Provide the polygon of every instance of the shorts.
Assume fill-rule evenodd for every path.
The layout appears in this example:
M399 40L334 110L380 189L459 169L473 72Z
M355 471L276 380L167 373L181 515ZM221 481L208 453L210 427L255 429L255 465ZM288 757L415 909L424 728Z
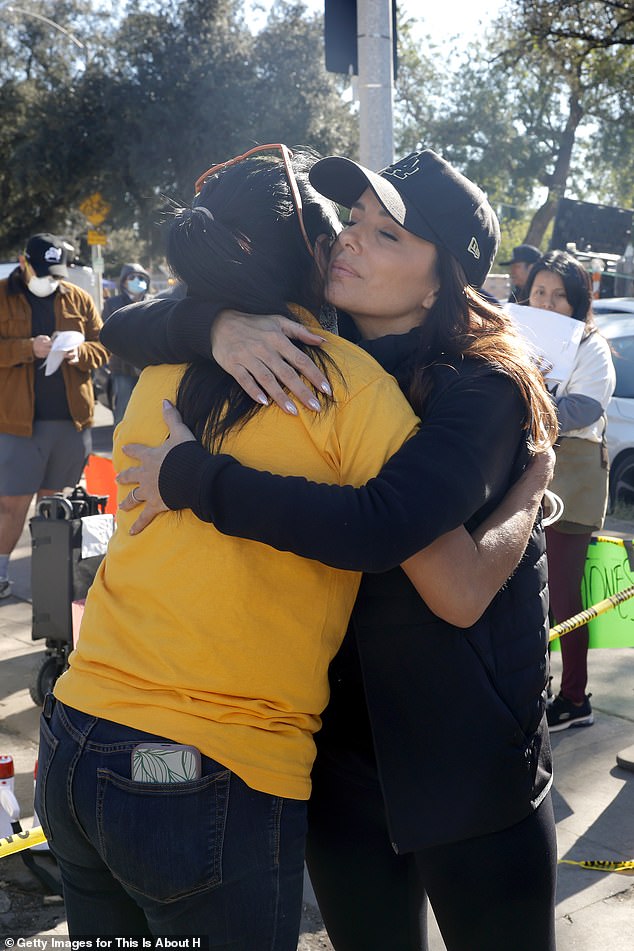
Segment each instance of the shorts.
M34 422L32 437L25 437L0 433L0 496L32 495L41 489L60 491L67 487L74 487L80 478L92 447L92 434L90 428L78 432L72 420L38 420Z

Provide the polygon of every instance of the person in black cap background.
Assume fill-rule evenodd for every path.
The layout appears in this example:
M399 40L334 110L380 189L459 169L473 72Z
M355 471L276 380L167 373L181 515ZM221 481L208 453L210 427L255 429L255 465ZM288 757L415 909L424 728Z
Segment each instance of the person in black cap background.
M94 400L90 372L107 361L108 352L98 339L101 320L90 294L66 281L68 245L58 236L44 233L30 238L15 270L0 283L0 599L11 595L11 583L8 577L9 558L21 534L32 497L37 492L38 499L77 484L91 448L91 430ZM47 376L44 365L53 345L53 336L60 331L78 331L85 337L83 342L65 351L61 366Z
M150 276L140 263L125 263L121 269L119 281L119 293L107 299L102 312L102 318L104 322L118 309L131 303L147 299L150 287ZM113 416L114 424L118 425L122 418L139 375L139 370L132 364L122 360L114 354L110 360L109 366L112 376L113 406Z
M121 505L127 510L149 498L140 526L164 508L188 508L226 533L249 537L341 568L365 570L350 629L331 670L331 700L323 718L309 811L308 865L329 934L337 951L414 951L425 947L424 905L427 892L449 951L554 949L555 830L550 798L551 758L545 717L548 623L543 529L537 522L521 565L479 619L460 620L467 631L441 620L420 600L398 565L455 525L479 525L525 468L533 448L553 444L557 423L546 389L507 318L473 290L483 284L498 247L498 223L484 193L434 153L427 150L407 157L379 174L337 156L316 163L310 180L321 193L352 209L350 221L332 247L326 298L339 309L341 330L371 353L397 379L424 421L421 428L368 485L357 490L284 479L244 468L227 455L209 459L170 410L172 437L156 451L134 447L143 464L118 475L138 487ZM317 344L318 338L271 317L260 346L246 316L227 346L226 317L218 316L213 337L225 337L223 364L258 402L273 397L286 412L294 412L290 397L274 380L288 384L299 366L319 389L323 380L276 330ZM201 301L186 299L175 304L135 305L113 316L103 335L110 347L138 363L159 359L185 359L193 348L208 357L211 316L197 336L187 314L201 313ZM291 390L310 406L315 397L295 380Z
M513 303L522 303L522 292L527 280L532 266L541 256L539 249L534 246L527 244L522 244L514 247L511 260L499 262L504 266L510 266L510 273L511 289L508 300Z

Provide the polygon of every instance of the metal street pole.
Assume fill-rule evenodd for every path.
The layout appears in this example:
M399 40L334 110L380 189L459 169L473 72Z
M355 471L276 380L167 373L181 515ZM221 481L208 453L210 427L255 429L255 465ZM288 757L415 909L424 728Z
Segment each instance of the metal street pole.
M379 170L392 163L394 157L393 134L393 84L392 0L358 0L357 6L360 139L360 162L373 170Z

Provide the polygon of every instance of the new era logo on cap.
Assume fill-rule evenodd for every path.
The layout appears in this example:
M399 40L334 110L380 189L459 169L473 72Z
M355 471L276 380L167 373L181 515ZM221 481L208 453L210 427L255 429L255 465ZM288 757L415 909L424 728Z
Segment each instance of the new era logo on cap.
M27 243L25 251L25 257L38 277L49 275L64 277L68 277L67 262L67 251L62 240L55 235L46 233L32 236Z
M472 236L467 248L467 251L472 254L475 259L479 260L481 256L480 250L476 237Z

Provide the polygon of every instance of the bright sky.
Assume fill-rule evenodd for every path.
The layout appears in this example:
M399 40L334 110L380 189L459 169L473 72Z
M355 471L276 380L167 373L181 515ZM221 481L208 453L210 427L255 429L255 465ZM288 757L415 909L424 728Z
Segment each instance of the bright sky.
M458 35L465 40L477 36L494 17L503 6L504 0L487 0L486 4L475 0L397 0L398 7L409 17L422 21L422 32L430 34L437 43ZM271 7L273 0L250 0L254 11L253 22L258 23L257 8L266 11ZM303 0L310 11L319 12L324 10L324 0ZM266 13L259 14L262 19L266 19Z

